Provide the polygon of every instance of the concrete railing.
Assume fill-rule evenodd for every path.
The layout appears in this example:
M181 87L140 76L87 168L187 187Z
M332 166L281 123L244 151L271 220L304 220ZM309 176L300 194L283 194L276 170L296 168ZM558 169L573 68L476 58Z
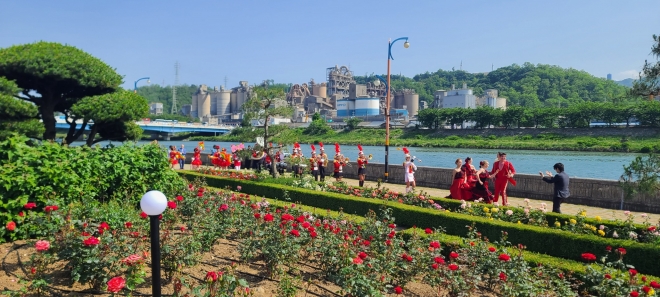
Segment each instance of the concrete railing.
M620 209L634 211L654 213L660 213L660 197L638 195L624 200L622 188L618 181L581 178L570 178L570 191L571 195L567 203L613 209ZM543 181L539 175L515 174L516 186L509 185L507 189L508 196L552 201L553 195L553 185ZM452 169L431 167L423 167L419 166L415 176L417 186L445 189L449 189L452 182ZM371 163L367 166L366 180L375 181L384 177L384 164ZM389 165L389 183L404 184L404 170L402 165ZM357 179L357 163L351 162L352 164L344 170L344 176L348 178ZM490 188L494 191L494 183L490 182ZM188 154L188 164L193 154ZM206 157L202 157L206 164Z

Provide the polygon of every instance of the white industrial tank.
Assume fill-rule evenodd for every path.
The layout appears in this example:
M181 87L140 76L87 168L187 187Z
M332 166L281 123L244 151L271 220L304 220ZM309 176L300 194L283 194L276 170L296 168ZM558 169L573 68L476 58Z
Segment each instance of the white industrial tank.
M355 116L379 115L380 98L357 98L355 101Z
M197 105L198 98L197 100L198 95L196 93L192 95L191 106L191 116L193 117L197 117L198 109L198 103Z

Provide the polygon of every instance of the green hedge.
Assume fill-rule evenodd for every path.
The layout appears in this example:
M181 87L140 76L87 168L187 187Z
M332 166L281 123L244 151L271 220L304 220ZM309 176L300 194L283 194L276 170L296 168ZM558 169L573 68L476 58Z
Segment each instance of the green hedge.
M191 172L179 172L183 176L191 180L197 177L205 177L209 186L221 188L230 187L234 189L240 185L244 193L267 197L285 197L285 193L294 201L310 206L330 210L337 210L341 209L347 214L365 215L370 209L376 210L383 206L391 208L398 223L405 226L432 227L443 227L447 234L460 236L467 232L467 226L474 224L477 229L486 237L493 239L499 239L502 231L508 232L508 240L513 243L526 245L529 251L572 260L581 261L581 253L588 252L599 254L603 254L607 246L618 247L623 247L627 249L626 262L634 266L639 271L643 273L660 276L660 266L650 259L660 259L660 249L648 244L644 244L628 240L604 238L588 235L570 233L565 231L541 227L499 221L470 215L436 210L381 200L356 197L340 194L316 191L285 186L207 176Z

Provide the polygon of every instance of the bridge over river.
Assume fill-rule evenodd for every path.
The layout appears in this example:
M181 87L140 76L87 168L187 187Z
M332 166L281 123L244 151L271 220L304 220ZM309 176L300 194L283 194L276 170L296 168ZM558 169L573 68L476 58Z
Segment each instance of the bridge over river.
M224 125L213 125L197 123L180 123L173 121L139 121L135 123L145 131L148 132L155 136L162 136L164 140L170 140L170 137L175 133L200 133L216 135L228 133L234 128L234 126ZM62 131L68 131L70 126L66 121L62 115L56 119L56 129ZM78 120L76 129L80 129L82 126L82 121ZM86 132L90 130L89 126L94 123L90 123L85 128Z

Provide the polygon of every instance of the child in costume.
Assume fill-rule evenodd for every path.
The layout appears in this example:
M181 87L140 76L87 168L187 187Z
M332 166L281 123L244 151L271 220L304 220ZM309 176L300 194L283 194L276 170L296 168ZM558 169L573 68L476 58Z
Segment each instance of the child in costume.
M358 169L359 186L362 187L364 186L364 182L366 177L366 165L368 164L368 160L364 155L363 151L362 146L358 144L359 154L357 161Z
M416 185L415 181L414 174L418 167L414 164L414 160L409 153L409 150L404 146L403 151L405 155L405 160L403 163L404 172L405 176L406 188L406 193L413 192Z

